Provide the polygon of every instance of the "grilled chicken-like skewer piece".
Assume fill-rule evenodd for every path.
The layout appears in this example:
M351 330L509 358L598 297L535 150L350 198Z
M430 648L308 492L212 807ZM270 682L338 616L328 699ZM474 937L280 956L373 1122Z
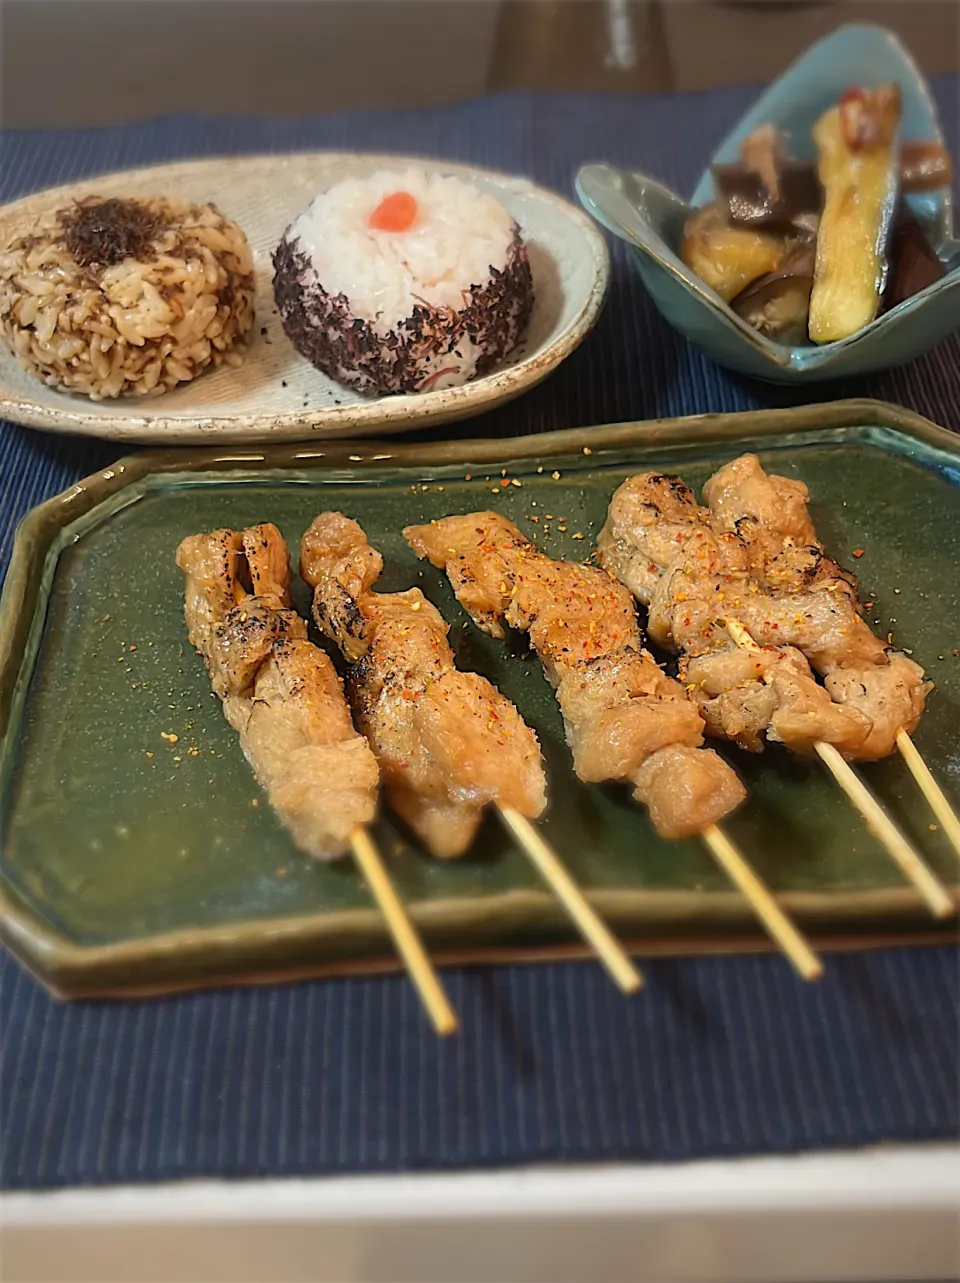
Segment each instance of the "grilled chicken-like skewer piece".
M703 487L712 527L720 536L734 534L745 549L751 576L767 597L771 608L741 619L755 640L763 646L785 640L800 649L823 678L826 689L837 704L871 719L871 731L853 756L867 761L884 757L896 749L898 731L909 735L916 727L932 684L925 680L924 670L904 653L876 638L860 614L856 579L827 557L810 520L807 488L802 482L765 473L756 456L748 453L721 468Z
M379 770L367 741L355 731L339 678L326 654L306 640L306 622L291 608L289 559L286 546L276 526L265 524L238 531L224 529L185 538L176 552L177 563L187 576L185 611L190 640L203 656L228 721L238 732L243 750L278 815L299 847L316 858L330 860L353 851L437 1033L450 1034L457 1028L456 1017L388 877L381 858L366 828L375 816Z
M726 628L725 615L767 635L789 641L795 634L796 620L785 620L781 603L773 603L752 579L747 549L735 531L715 531L709 523L710 514L678 476L646 472L627 479L615 492L597 545L600 564L620 579L649 610L648 630L656 642L681 653L680 676L712 734L732 740L750 751L762 751L763 738L783 743L798 752L812 754L818 741L832 744L847 757L858 756L872 729L872 721L857 709L841 706L817 683L806 658L794 645L772 645L760 650L743 650ZM823 604L828 611L834 607L834 597L826 597Z
M538 742L513 705L480 675L458 671L447 639L448 625L417 587L397 594L371 591L382 570L382 559L356 522L338 513L325 513L315 519L301 544L301 575L314 588L314 614L318 627L336 643L353 666L347 685L358 727L367 735L381 766L383 782L392 805L437 857L461 856L472 843L487 805L510 806L530 819L545 809L545 781Z
M832 589L779 595L755 580L741 522L715 529L680 478L651 473L629 478L616 492L598 542L600 562L619 577L649 609L650 635L683 651L688 692L702 709L712 730L749 748L760 747L760 735L781 740L796 751L817 753L938 917L951 910L948 894L844 760L881 756L891 750L863 705L876 712L865 681L862 700L839 703L816 684L799 646L818 624L825 633L810 658L824 655L830 637L836 643L846 634L868 654L875 639L850 625L850 613L862 625L850 598L850 581L831 575ZM784 561L823 561L819 549L789 547L777 554L781 566L772 575L784 574ZM789 482L776 501L780 510L788 512L798 497Z
M503 637L503 622L527 632L557 693L578 776L588 782L612 780L634 784L634 797L647 805L655 829L668 839L700 834L716 860L742 892L803 978L813 979L822 974L822 964L718 824L746 795L737 775L711 750L702 748L703 722L679 684L666 677L643 646L634 604L627 589L600 569L546 558L509 521L493 512L452 517L403 532L414 550L445 571L458 597L478 625L495 637Z
M703 721L679 684L665 676L644 647L631 595L604 571L575 563L555 561L540 553L512 522L494 512L478 512L405 529L404 536L418 555L445 571L458 598L479 627L494 637L504 638L503 623L527 632L557 693L578 776L586 782L622 781L633 785L635 798L645 804L660 835L679 838L703 832L738 806L746 794L737 776L714 751L702 748Z
M348 852L355 828L369 823L375 815L379 771L372 751L353 725L339 678L325 653L306 640L306 624L291 607L289 562L286 546L276 526L265 524L238 531L223 529L184 538L176 553L177 564L186 574L185 612L190 642L201 652L227 719L239 734L242 749L272 805L300 848L317 859L330 860Z
M859 614L855 580L825 556L809 517L807 488L800 482L765 473L755 455L745 455L722 468L703 488L711 509L711 524L722 532L734 527L745 544L754 577L788 602L808 585L822 594L831 594L842 612L842 623L835 635L826 637L815 651L808 649L810 638L799 641L824 677L826 689L842 707L859 710L872 719L872 729L860 756L878 758L898 748L955 849L960 855L960 819L910 739L932 684L926 681L922 669L903 653L877 640Z

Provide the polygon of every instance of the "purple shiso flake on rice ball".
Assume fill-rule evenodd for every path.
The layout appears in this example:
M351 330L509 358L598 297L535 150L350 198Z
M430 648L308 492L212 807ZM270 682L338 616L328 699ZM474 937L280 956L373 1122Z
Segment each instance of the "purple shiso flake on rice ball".
M285 332L299 352L332 379L367 396L420 392L459 385L489 372L515 348L529 320L533 303L533 285L526 249L515 221L497 201L458 178L410 171L377 173L366 179L347 179L321 194L288 228L274 254L274 293Z

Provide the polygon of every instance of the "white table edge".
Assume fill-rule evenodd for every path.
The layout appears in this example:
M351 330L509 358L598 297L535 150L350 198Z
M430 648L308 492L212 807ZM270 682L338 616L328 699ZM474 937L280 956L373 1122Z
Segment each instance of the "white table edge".
M191 1278L238 1283L261 1277L286 1282L286 1273L257 1274L257 1262L285 1260L292 1280L378 1280L568 1279L724 1283L914 1279L948 1279L960 1276L960 1144L928 1144L661 1165L623 1164L231 1182L208 1180L5 1194L0 1201L4 1283L40 1283L48 1279L178 1283ZM151 1252L162 1243L168 1273L157 1274ZM578 1269L577 1261L593 1245L589 1275Z

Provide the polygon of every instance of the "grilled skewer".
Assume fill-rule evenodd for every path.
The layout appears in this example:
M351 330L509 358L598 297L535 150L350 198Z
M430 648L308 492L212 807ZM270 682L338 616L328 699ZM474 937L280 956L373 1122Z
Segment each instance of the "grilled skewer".
M504 623L527 633L557 694L577 775L586 782L617 781L632 785L635 799L646 804L656 830L671 839L700 833L804 975L818 976L821 964L716 825L746 797L742 784L722 758L702 746L703 720L678 683L667 677L645 649L631 595L611 576L591 566L555 561L540 553L512 522L494 512L477 512L405 529L404 536L416 552L446 573L459 600L479 627L494 637L504 638Z
M865 746L877 758L898 749L960 856L960 821L911 740L932 683L925 681L922 668L904 654L874 636L861 616L855 581L827 557L812 524L808 508L809 492L801 482L765 473L755 455L747 454L720 469L703 487L714 528L726 532L733 529L744 539L755 579L770 586L775 595L797 593L806 585L842 597L845 615L843 630L830 646L808 654L833 699L870 717L873 725Z
M187 575L185 609L190 642L201 652L228 722L237 730L244 753L285 826L302 849L317 859L334 859L348 852L353 828L371 823L375 815L379 773L374 755L353 726L338 677L327 655L307 640L306 622L291 608L289 563L286 546L278 530L270 524L239 531L223 530L186 537L176 551L177 564Z
M578 776L586 782L622 781L633 785L635 798L647 805L654 825L663 836L673 838L695 834L726 816L742 802L746 792L732 769L711 750L702 748L703 721L678 684L664 674L644 647L633 602L621 586L599 569L570 562L557 562L544 555L506 518L490 511L445 518L428 526L408 527L403 534L416 553L446 572L457 596L480 629L503 640L503 622L527 632L557 693Z
M855 578L828 557L817 538L808 512L808 488L798 481L765 473L756 456L748 453L721 468L703 487L711 528L720 535L733 535L744 548L752 580L760 587L764 605L741 620L761 646L784 640L800 649L823 679L828 693L840 706L860 712L872 722L869 734L854 756L865 761L893 753L899 729L912 733L922 713L926 695L931 688L921 667L906 655L875 636L861 615Z
M920 668L902 655L883 671L876 655L881 646L856 613L855 591L849 578L810 544L786 545L775 550L753 511L732 521L726 513L716 520L679 477L647 472L630 478L617 489L597 545L601 564L619 578L648 609L651 637L681 653L681 675L693 700L700 706L710 732L758 752L765 736L801 753L818 754L938 916L949 912L950 898L873 798L865 805L865 787L845 765L844 759L872 759L890 750L888 726L877 714L877 690L881 682L903 716L919 713L925 691ZM862 699L841 700L816 682L808 660L835 673L838 689L846 689L851 671L863 677ZM785 483L769 501L783 517L798 526L796 482ZM861 666L839 673L845 638L847 659ZM767 644L743 646L744 637ZM766 569L757 574L761 556Z
M289 557L281 534L273 525L265 524L238 531L223 529L184 538L176 553L177 564L186 574L185 615L191 642L202 655L228 721L238 733L243 751L281 820L301 850L320 860L333 860L352 850L366 877L438 1033L454 1031L457 1021L419 940L390 883L366 826L375 816L379 770L368 743L353 726L340 681L327 655L306 639L306 624L291 607Z
M538 742L513 705L479 675L457 671L447 638L448 624L417 587L398 594L370 591L382 570L382 559L357 523L336 512L317 516L301 543L301 575L314 590L313 607L317 626L335 642L352 666L347 688L358 727L365 733L378 760L389 801L436 857L449 858L462 855L472 844L487 805L502 802L535 819L546 806L545 780Z
M752 751L761 751L764 737L800 752L813 753L817 742L833 743L848 756L857 756L872 730L872 721L859 710L836 704L816 681L804 653L792 642L801 620L796 602L788 616L753 579L746 547L736 531L716 532L709 523L709 514L679 477L648 472L629 478L616 490L598 540L598 558L648 609L648 629L655 642L681 654L681 678L704 717L709 731ZM736 617L754 635L756 630L775 640L761 651L744 654L725 625L726 616ZM826 595L822 609L836 609L835 595Z
M372 592L384 564L358 524L340 513L325 513L314 519L301 544L301 575L314 588L314 614L318 627L336 643L352 666L348 687L358 726L367 734L380 765L390 803L437 857L461 856L472 843L486 806L496 807L625 991L639 987L641 977L555 857L528 823L542 813L546 802L544 770L536 737L513 705L483 677L456 669L444 619L417 587L401 593Z
M807 488L801 482L765 473L754 454L745 454L717 472L703 488L715 528L728 529L732 524L746 536L754 574L774 586L774 591L788 591L797 581L797 563L807 559L806 577L829 592L831 580L847 579L852 585L846 630L834 652L811 657L832 697L847 707L861 708L874 722L868 742L874 756L885 757L897 748L955 849L960 855L960 821L911 739L931 684L924 680L923 669L903 653L875 638L859 615L855 582L826 556L810 519ZM777 502L788 496L789 503Z

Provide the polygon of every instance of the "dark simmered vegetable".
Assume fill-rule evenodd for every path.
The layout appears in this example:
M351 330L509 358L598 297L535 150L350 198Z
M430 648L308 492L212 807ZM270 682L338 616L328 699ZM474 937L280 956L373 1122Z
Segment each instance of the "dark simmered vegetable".
M877 314L886 276L886 249L898 197L900 97L897 85L885 85L875 90L851 89L815 123L813 133L818 153L818 173L826 195L817 238L817 255L813 289L811 294L808 333L813 342L822 343L847 338L871 322Z
M904 142L901 146L900 173L900 193L935 191L950 185L953 179L953 167L951 157L942 144L936 141L926 140Z
M779 197L774 197L757 174L740 166L714 166L713 173L716 188L720 196L727 201L731 222L738 225L780 228L791 226L796 217L821 209L821 192L815 166L809 162L788 160L783 163L779 176Z
M740 156L743 167L757 175L774 200L780 199L780 173L786 149L785 135L769 123L751 132L740 145Z
M739 165L714 165L712 171L718 196L726 202L731 222L736 225L788 228L798 216L819 211L823 200L815 164L785 157L785 137L768 125L752 132L741 145Z
M789 156L787 135L769 123L756 128L741 141L737 163L712 166L716 199L687 218L680 252L684 262L754 329L781 343L826 343L854 335L874 318L941 279L947 271L903 197L904 193L936 191L950 184L954 173L950 156L939 140L900 141L900 89L893 83L875 89L851 88L814 124L817 163Z
M890 271L883 299L884 310L888 310L923 290L946 274L946 269L931 245L918 221L905 204L900 203L890 243Z
M729 302L754 280L776 270L788 250L785 238L754 229L730 226L724 206L716 201L696 212L686 223L681 251L682 260L703 281Z
M756 280L734 299L731 305L734 311L756 330L784 343L802 343L806 337L809 303L813 280L816 252L815 243L811 241L798 245L789 252L777 270Z

